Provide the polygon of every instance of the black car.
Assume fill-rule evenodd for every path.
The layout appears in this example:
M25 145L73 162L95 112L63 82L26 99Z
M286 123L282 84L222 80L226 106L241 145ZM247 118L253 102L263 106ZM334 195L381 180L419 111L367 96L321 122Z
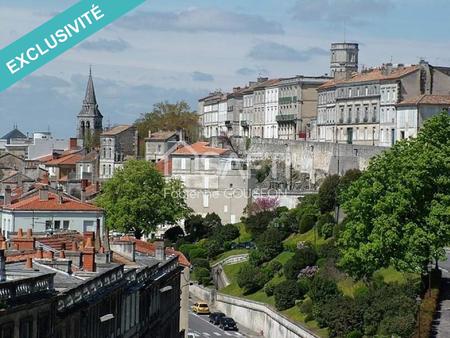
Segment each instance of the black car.
M227 317L223 317L220 319L220 323L219 327L224 330L232 330L237 331L238 329L236 323L232 318Z
M220 319L223 317L225 317L225 314L220 312L214 312L209 315L209 322L214 324L215 325L219 325L220 323Z

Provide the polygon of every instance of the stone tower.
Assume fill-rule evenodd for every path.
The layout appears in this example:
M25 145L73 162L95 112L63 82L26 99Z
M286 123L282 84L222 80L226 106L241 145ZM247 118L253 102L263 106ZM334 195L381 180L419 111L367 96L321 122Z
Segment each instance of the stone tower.
M90 69L87 87L85 97L81 110L77 117L78 121L77 128L78 139L84 139L87 135L88 130L92 136L96 132L101 133L103 129L102 126L102 121L103 117L98 108L94 87L92 76L92 71Z
M332 43L331 46L331 65L330 63L331 76L338 80L348 79L352 73L358 71L358 61L359 45L356 43L347 43Z

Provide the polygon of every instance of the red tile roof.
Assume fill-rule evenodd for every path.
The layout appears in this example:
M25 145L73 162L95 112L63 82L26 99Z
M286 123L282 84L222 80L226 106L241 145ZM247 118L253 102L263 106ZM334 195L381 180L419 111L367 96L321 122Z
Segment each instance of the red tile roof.
M446 105L450 106L450 95L430 95L424 94L404 100L398 104L401 106L422 105Z
M419 65L413 65L411 66L401 67L397 68L393 68L391 72L387 75L381 68L373 69L368 71L356 73L353 74L352 77L346 80L332 80L328 81L319 87L319 89L323 89L331 87L338 84L345 84L363 82L387 80L394 80L419 70Z
M218 156L228 152L230 150L222 148L210 147L208 142L196 142L195 144L189 145L184 146L173 153L175 155L182 155L186 154L199 155L207 155Z
M62 203L60 203L58 195L52 192L48 192L48 200L46 201L40 200L39 194L34 195L25 198L17 202L7 206L2 207L6 210L17 210L30 211L32 210L43 211L102 211L102 209L86 203L69 198L65 194L62 198Z
M83 158L83 155L79 153L75 153L75 154L64 155L58 158L57 158L44 163L48 166L67 165L74 165Z

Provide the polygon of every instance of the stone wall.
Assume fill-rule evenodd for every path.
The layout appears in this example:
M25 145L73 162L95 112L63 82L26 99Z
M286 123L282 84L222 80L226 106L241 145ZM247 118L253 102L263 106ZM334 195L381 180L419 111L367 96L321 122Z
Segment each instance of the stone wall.
M289 177L289 172L293 170L303 173L308 174L314 183L329 174L334 174L338 173L343 174L349 169L356 168L363 170L368 166L370 159L388 148L382 147L358 145L303 141L297 140L261 139L251 139L251 143L247 153L249 160L254 161L269 159L276 160L285 162L286 177Z
M240 324L253 331L262 334L262 337L275 338L275 337L292 338L311 338L320 337L307 329L289 320L289 319L273 310L263 303L241 299L222 294L210 289L204 288L193 284L190 288L190 293L195 297L207 302L216 310L220 311L233 318Z

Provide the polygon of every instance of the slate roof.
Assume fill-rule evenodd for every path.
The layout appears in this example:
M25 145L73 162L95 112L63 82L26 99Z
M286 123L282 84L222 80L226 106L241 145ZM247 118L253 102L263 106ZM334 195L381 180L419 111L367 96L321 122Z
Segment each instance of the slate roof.
M114 136L123 132L134 126L130 125L120 125L115 127L114 127L109 130L102 133L101 136Z
M12 139L26 139L27 137L26 135L21 132L21 131L16 128L15 128L2 137L0 138L8 141Z
M98 108L93 81L92 77L92 73L90 69L87 87L86 89L85 98L83 102L82 108L79 114L79 116L94 116L103 117Z

